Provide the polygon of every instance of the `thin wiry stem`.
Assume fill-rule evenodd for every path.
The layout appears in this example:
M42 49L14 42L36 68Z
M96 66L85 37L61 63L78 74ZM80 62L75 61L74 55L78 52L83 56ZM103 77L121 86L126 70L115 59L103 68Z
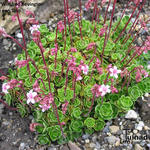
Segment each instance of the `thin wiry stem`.
M105 12L104 23L105 25L107 18L108 11L111 1L112 0L109 0L109 2L107 8Z
M115 44L117 42L125 31L133 16L135 11L136 11L137 6L138 8L139 3L137 3L136 6L135 6L133 11L129 19L125 25L123 29L117 38L114 42Z

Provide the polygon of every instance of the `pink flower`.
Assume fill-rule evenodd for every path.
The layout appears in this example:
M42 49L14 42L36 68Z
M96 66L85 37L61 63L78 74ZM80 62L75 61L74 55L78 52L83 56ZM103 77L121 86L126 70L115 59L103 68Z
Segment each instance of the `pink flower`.
M66 123L65 122L61 122L61 125L65 125Z
M121 71L120 69L119 71L115 65L114 67L109 69L110 73L110 76L115 76L113 77L118 78L118 74L122 72Z
M39 107L42 108L42 112L44 112L50 109L51 107L51 105L49 104L53 103L54 99L51 93L49 95L44 97L43 100L40 101L40 103Z
M44 112L50 109L52 107L50 105L44 104L43 105L39 105L40 107L41 109L42 107L42 112Z
M38 81L37 79L33 85L33 90L36 92L40 92L41 90L38 83Z
M36 123L31 123L29 128L31 129L29 130L33 132L37 130L35 130L36 126L41 125L42 124Z
M25 67L23 66L27 65L28 61L26 60L19 60L21 61L17 60L15 62L17 67L18 66L20 68Z
M113 86L111 86L111 92L114 93L118 93L118 90Z
M67 101L64 102L66 103L62 104L62 111L64 115L66 113L69 102Z
M30 27L31 34L33 34L34 31L39 31L40 26L38 25L32 25L32 27Z
M78 75L76 79L76 81L82 80L82 76Z
M74 10L69 10L68 20L70 23L74 21L74 20L77 15L76 11L75 13Z
M104 85L104 84L99 87L99 92L101 92L101 95L102 97L106 95L106 94L111 92L110 87L109 85Z
M9 4L11 2L15 2L15 0L8 0Z
M1 80L3 81L7 79L7 77L5 76L1 76L0 79Z
M86 10L88 11L91 6L92 6L92 3L96 0L88 0L85 5Z
M133 1L136 5L137 4L143 1L144 0L135 0Z
M64 25L62 21L59 21L57 25L58 25L58 29L60 33L61 32L64 30Z
M16 15L13 15L12 17L12 21L16 21Z
M7 83L3 83L2 86L2 92L6 94L8 94L8 90L10 89L10 85Z
M96 43L92 42L94 43L90 43L86 49L88 50L93 49L96 45Z
M27 24L31 24L38 25L40 23L34 18L30 18L27 20Z
M99 90L100 86L97 84L96 83L93 87L92 89L91 87L92 94L94 95L95 93L96 97L97 97L101 96L101 92Z
M13 79L7 83L9 84L9 85L11 89L12 89L17 86L17 84L20 82L15 79Z
M55 48L52 48L51 50L51 54L52 56L57 54L58 49L58 45L56 44L55 43Z
M75 48L71 48L70 51L73 52L77 52L77 49Z
M33 15L31 16L35 17L34 13L28 10L26 10L25 14L26 12L26 16L28 16Z
M87 65L85 65L81 67L81 69L83 72L83 74L87 75L89 70L89 66Z
M34 90L30 90L27 94L27 104L31 103L34 104L35 102L35 98L37 95L37 93L35 92L32 91Z
M108 25L104 24L104 27L100 29L100 31L99 36L102 37L106 31L107 30L107 26Z
M140 82L142 78L142 77L139 70L136 72L136 82Z
M144 78L148 77L148 72L144 71L146 70L141 70L142 75L144 75Z
M104 6L107 0L102 0L101 2L101 6Z

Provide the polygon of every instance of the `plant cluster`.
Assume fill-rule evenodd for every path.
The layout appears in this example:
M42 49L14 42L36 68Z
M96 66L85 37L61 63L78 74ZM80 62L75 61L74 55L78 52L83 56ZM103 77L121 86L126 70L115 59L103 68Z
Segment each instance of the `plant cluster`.
M139 15L146 1L133 0L129 1L121 17L113 21L115 10L116 0L113 1L113 8L110 19L108 21L108 11L111 1L108 2L104 17L101 14L102 9L106 2L105 0L102 0L99 5L98 0L88 0L84 7L88 10L93 4L93 16L91 21L83 19L81 0L79 2L80 13L72 11L69 7L68 0L64 0L64 19L58 22L57 27L54 32L50 32L45 25L39 25L32 12L26 10L26 15L30 17L26 22L30 27L32 39L27 45L24 36L23 24L18 12L21 6L19 0L8 0L16 3L16 13L12 18L13 22L18 19L23 39L23 44L19 43L16 39L6 33L4 29L0 27L0 34L6 38L10 38L22 48L23 52L16 57L15 62L15 70L9 69L9 75L4 75L0 77L3 82L1 94L6 101L0 100L3 103L10 109L19 111L22 117L30 113L34 116L34 121L30 125L30 130L40 133L38 139L40 144L50 144L51 141L61 143L78 138L85 132L91 134L95 131L99 131L103 129L106 121L115 118L120 115L133 108L136 100L145 93L150 91L150 80L147 66L150 59L150 36L140 45L136 45L135 41L142 29L148 30L146 25L149 20L140 20ZM131 4L133 11L130 17L124 14ZM135 20L131 23L131 19L137 10L137 14ZM140 26L139 30L135 32L136 26Z

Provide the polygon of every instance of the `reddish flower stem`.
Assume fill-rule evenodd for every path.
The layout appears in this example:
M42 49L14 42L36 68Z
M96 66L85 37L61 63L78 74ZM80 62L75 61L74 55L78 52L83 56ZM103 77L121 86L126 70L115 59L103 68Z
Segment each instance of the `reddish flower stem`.
M77 15L78 21L80 32L81 40L83 40L82 32L81 23L80 25L79 15Z
M115 44L117 42L125 31L133 16L135 11L138 6L138 2L136 5L137 6L135 6L133 11L128 21L125 25L123 29L117 38L114 42Z
M81 27L82 25L82 5L81 0L79 0L79 5L80 13L80 17Z
M66 20L66 0L64 0L64 20L65 30L64 43L64 52L66 48L66 39L67 33Z
M97 24L98 16L100 9L99 10L97 6L96 12L95 25L93 32L93 35L95 33Z
M109 0L109 2L107 8L105 12L104 23L105 24L107 19L108 9L110 5L111 1L112 0Z
M69 16L69 5L68 0L66 0L67 8L67 15L69 28L70 38L71 44L72 46L72 36L70 23L68 16Z
M136 51L135 51L129 61L123 66L121 70L125 68L133 59L134 58L136 59L138 57L144 52L144 48L142 51L140 55L139 55L135 58L135 57L137 53L137 51L139 51L142 47L143 45L144 47L145 42L143 42L142 46Z
M55 45L57 42L57 38L58 30L58 26L57 24L56 34L55 41Z
M121 61L121 63L127 58L132 49L136 47L137 46L131 46L133 47L129 47L126 55Z
M50 78L50 76L47 66L43 52L45 51L42 45L41 40L38 44L38 46L39 46L42 57L45 68L47 73L47 77L49 85L49 91L51 92Z
M121 43L123 45L123 44L126 44L127 41L128 41L128 39L131 37L132 34L139 22L138 20L135 26L133 27L133 30L131 26L130 31L127 33L126 37L124 39ZM132 29L132 30L131 29Z
M103 62L103 57L105 48L107 43L107 29L105 32L105 37L103 49L101 57L101 66Z
M90 113L92 110L94 103L95 98L95 94L94 92L92 99L92 103L87 114L84 115L84 117L87 117Z
M68 76L69 68L68 66L66 73L66 79L64 91L64 95L66 95L66 91L68 82Z
M125 13L125 12L128 8L128 7L132 0L130 0L127 5L123 12L121 17L117 25L113 31L112 36L117 29L120 24L123 17Z
M73 73L73 92L74 90L73 98L72 102L74 102L76 96L75 91L76 78L74 71Z
M138 14L137 14L135 19L127 35L126 36L127 38L128 34L130 34L132 30L132 27L133 29L133 31L138 23L138 21L137 20L143 7L146 1L147 0L145 0L139 10ZM135 25L134 29L133 27ZM122 44L124 41L121 43ZM136 25L134 24L136 23ZM137 24L136 22L137 21ZM126 39L126 38L125 37L125 39ZM127 41L126 40L126 42L127 42Z
M117 0L114 0L112 14L111 12L111 17L109 29L108 33L107 40L109 39L110 31L112 26L112 22L115 10L115 7Z
M21 21L19 15L18 7L16 5L16 13L19 24L21 32L23 39L25 50L25 56L27 61L28 57L28 53L26 49L26 43L24 34L23 30L23 26ZM29 73L30 81L32 81L31 71L30 70L29 63L27 63L27 69ZM18 3L17 0L15 0L16 4Z
M60 121L58 112L57 107L54 101L52 102L53 108L54 111L55 109L56 118L57 116L58 123L60 127L63 138L65 138L65 134L64 136L62 125Z
M95 0L95 2L93 10L92 20L92 24L93 24L95 13L95 12L97 8L97 0Z

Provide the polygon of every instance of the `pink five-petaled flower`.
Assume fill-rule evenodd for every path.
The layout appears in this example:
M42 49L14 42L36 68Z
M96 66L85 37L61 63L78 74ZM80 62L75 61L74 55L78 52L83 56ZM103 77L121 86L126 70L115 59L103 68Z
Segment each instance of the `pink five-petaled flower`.
M31 33L32 35L34 31L39 31L40 25L32 25L30 28Z
M42 101L40 101L40 105L39 105L41 109L42 107L42 112L44 112L52 107L51 106L50 104L53 103L54 99L51 93L49 95L44 97Z
M122 72L121 71L120 69L119 71L115 65L114 67L109 69L110 73L110 76L115 76L113 77L118 78L118 74Z
M81 68L81 69L83 72L83 74L87 75L89 70L89 66L87 65L83 65Z
M58 25L58 29L60 33L61 32L64 30L64 25L62 21L59 21L57 25Z
M31 123L29 128L31 129L29 130L33 132L37 130L35 130L36 126L41 125L42 124L36 123Z
M67 101L64 102L66 103L62 104L62 111L64 115L66 113L69 102Z
M58 44L55 44L55 48L52 48L51 50L51 54L52 56L57 54L58 48Z
M99 92L101 92L101 95L102 97L106 95L106 94L111 92L110 87L109 85L104 85L104 84L99 87Z
M32 91L34 90L30 90L27 94L27 104L31 103L34 104L35 102L35 98L37 95L37 93L35 92Z
M2 92L6 94L7 94L9 89L10 89L10 85L7 83L3 83L2 88Z
M99 37L102 37L106 31L107 30L107 26L108 25L104 24L104 27L100 29Z
M88 50L93 49L96 45L96 43L92 42L94 43L90 43L86 49Z
M15 62L16 66L18 66L20 68L25 67L23 66L27 65L28 61L26 60L19 60L21 61L17 60Z

